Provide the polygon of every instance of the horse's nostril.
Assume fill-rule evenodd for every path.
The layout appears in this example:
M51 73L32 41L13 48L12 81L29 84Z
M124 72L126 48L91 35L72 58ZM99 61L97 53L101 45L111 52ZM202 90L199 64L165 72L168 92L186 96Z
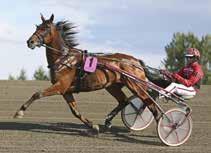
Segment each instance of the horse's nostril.
M29 45L34 43L34 41L32 40L28 40L27 43Z

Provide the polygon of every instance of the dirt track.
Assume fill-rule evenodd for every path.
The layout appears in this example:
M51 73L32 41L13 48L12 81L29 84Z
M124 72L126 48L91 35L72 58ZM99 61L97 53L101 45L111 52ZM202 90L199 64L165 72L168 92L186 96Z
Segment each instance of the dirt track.
M177 147L168 147L163 145L157 136L155 123L151 124L146 130L138 132L130 132L124 127L119 114L113 121L113 131L101 134L97 137L89 137L85 135L83 131L86 129L82 123L73 116L64 100L59 96L44 98L34 103L26 113L24 119L13 119L12 117L17 109L32 95L32 93L40 89L43 89L50 84L47 82L43 82L29 81L25 82L17 81L0 81L0 153L27 153L48 152L52 153L56 152L60 153L73 152L103 152L107 153L114 152L136 152L165 153L169 152L174 153L182 152L189 153L207 153L211 152L211 94L210 96L211 86L203 86L199 95L189 102L193 110L192 119L193 117L193 131L191 136L187 142L181 146ZM102 125L105 116L116 104L115 100L103 90L97 92L76 94L75 96L78 102L79 108L83 115L94 121L94 123Z

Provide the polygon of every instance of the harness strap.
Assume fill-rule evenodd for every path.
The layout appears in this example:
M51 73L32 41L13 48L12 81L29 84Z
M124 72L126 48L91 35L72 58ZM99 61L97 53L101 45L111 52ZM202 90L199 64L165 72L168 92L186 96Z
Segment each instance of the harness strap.
M81 88L81 84L82 78L85 74L85 73L81 67L78 67L76 70L76 77L77 75L76 81L75 92L79 93Z
M82 53L82 60L83 58L82 62L83 63L81 63L77 66L76 75L77 76L76 81L75 91L78 93L80 92L81 86L82 77L85 75L85 71L83 70L84 60L86 58L87 54L87 50L84 50Z

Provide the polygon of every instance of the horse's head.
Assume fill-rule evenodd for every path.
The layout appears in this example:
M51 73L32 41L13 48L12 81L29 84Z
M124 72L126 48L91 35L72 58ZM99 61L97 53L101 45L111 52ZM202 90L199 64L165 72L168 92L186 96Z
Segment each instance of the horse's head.
M36 30L31 37L27 40L27 44L29 48L34 49L35 47L39 47L43 45L43 44L47 44L51 43L54 33L54 32L56 29L55 25L53 23L54 17L53 13L50 18L46 20L41 13L41 17L42 23L40 25L36 26Z

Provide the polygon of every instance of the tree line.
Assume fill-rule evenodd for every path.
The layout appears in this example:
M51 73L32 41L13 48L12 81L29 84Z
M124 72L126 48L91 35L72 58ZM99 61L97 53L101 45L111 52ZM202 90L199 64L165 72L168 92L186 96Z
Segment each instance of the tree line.
M33 75L33 80L48 80L46 81L50 80L50 76L48 72L47 73L41 65L37 70L36 69ZM8 80L28 80L28 78L26 74L26 71L23 69L22 68L20 72L17 76L9 75Z
M203 67L203 70L205 74L205 76L202 81L203 84L211 83L211 72L208 71L208 69L207 65L210 60L211 62L211 35L206 35L199 38L197 36L190 32L186 34L184 33L178 33L173 33L173 37L169 44L168 43L165 47L166 57L167 58L163 59L162 63L165 67L167 69L170 71L177 71L182 68L185 64L185 60L184 55L187 48L192 47L196 48L200 51L201 55L201 60L200 62ZM49 73L46 73L42 67L40 66L35 72L33 76L34 81L35 80L50 80ZM11 80L27 80L26 72L23 68L18 76L14 76L10 75L8 79Z

